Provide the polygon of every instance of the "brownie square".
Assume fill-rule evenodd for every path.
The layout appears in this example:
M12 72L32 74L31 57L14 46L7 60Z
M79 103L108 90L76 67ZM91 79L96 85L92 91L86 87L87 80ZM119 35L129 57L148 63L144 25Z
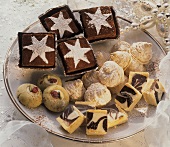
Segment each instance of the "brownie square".
M79 34L83 31L82 30L81 26L75 18L72 12L68 6L66 5L63 6L54 8L49 10L45 13L39 16L40 21L41 23L47 31L51 31L56 33L58 41L60 39L74 37L74 36Z
M76 38L64 41L59 43L57 48L58 50L58 52L62 60L64 67L66 76L67 75L69 75L79 73L92 69L96 68L97 66L96 58L95 57L92 48L86 38L82 37L78 37L80 38Z
M20 55L19 66L22 67L39 67L41 68L55 67L55 34L53 33L24 33L20 32L18 33L19 51Z
M90 42L99 41L97 40L111 39L115 39L119 37L120 33L118 23L116 18L115 13L112 7L110 6L100 6L102 7L97 7L86 9L81 10L79 11L80 15L80 17L83 27L84 31L84 35L88 40Z

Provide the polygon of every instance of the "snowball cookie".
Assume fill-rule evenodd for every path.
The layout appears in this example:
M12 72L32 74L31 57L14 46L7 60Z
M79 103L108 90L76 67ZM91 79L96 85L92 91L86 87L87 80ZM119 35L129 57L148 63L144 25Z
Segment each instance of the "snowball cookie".
M129 52L131 46L128 42L122 41L120 41L118 50L121 51Z
M127 52L121 51L117 51L110 54L110 60L114 61L120 66L124 69L122 70L126 70L127 68L130 64L132 60L131 54Z
M82 76L82 80L84 85L86 89L93 83L101 82L100 81L98 77L98 74L99 72L95 70L90 70L92 71L87 72Z
M100 81L102 84L107 86L108 87L114 87L118 85L123 81L124 81L124 73L123 68L119 66L116 62L112 61L106 61L99 71L99 72L98 76Z
M86 89L84 87L83 82L79 79L76 80L65 82L64 87L65 89L68 93L70 97L70 101L79 101L83 100L84 94Z
M137 43L133 43L130 49L130 52L133 57L134 58L142 64L147 64L150 60L152 57L152 44L147 42L135 42Z
M126 76L124 76L124 81L123 81L118 85L115 87L110 87L108 88L112 94L118 94L124 86L128 81L128 77Z
M20 85L17 89L17 97L20 102L24 105L29 108L35 108L39 106L40 104L41 106L42 100L42 93L40 89L35 85L28 83Z
M140 63L132 57L132 62L131 63L125 71L125 74L128 76L131 71L136 72L142 72L146 71L146 69L143 64Z
M95 54L97 62L99 68L107 61L108 61L110 57L110 53L103 52L99 51L98 50Z
M42 91L49 86L54 85L58 85L62 86L62 82L60 78L61 77L56 76L58 75L50 74L44 74L43 76L39 78L37 84L38 86Z
M96 103L96 107L100 107L106 105L111 99L111 94L110 92L105 85L103 85L100 83L93 83L95 84L91 84L86 91L84 97L85 101L95 102Z
M68 93L62 86L58 85L52 85L48 87L44 90L43 95L43 102L44 104L47 108L48 109L54 112L60 112L64 110L65 108L69 103L69 97Z

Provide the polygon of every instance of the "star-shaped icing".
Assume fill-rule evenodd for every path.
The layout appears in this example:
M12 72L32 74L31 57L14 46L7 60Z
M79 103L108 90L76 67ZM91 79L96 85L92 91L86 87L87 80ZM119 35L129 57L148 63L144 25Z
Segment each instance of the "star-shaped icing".
M73 58L75 67L76 68L78 64L80 61L80 60L84 61L88 63L90 63L85 54L86 53L92 49L90 48L82 48L80 45L79 39L77 39L75 43L75 45L73 45L66 43L65 44L68 48L70 50L65 56L64 54L64 58Z
M72 19L70 18L66 19L63 17L63 13L61 12L60 11L58 18L53 17L49 17L54 23L54 24L51 28L51 30L58 30L61 38L63 37L64 33L66 30L72 33L74 33L72 29L70 28L69 24L71 23Z
M112 26L110 26L110 24L105 20L111 15L113 14L109 13L111 14L102 14L100 7L99 6L94 14L88 13L86 11L86 13L91 19L89 22L89 24L93 24L95 27L97 32L97 36L98 35L101 29L101 27L102 25L106 27L112 28Z
M46 36L39 41L34 35L32 38L31 36L32 42L32 44L28 46L25 46L22 48L27 49L32 51L32 55L29 62L31 62L36 58L39 56L46 64L48 64L48 60L46 58L45 54L46 52L50 52L54 51L54 49L50 47L49 48L46 44L48 36Z

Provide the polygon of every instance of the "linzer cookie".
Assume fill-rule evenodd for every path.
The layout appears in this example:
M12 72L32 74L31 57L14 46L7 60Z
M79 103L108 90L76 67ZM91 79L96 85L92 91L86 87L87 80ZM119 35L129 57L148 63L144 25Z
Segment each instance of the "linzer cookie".
M19 44L19 51L20 55L19 66L22 67L33 67L44 68L55 67L55 34L53 33L23 33L19 32L18 34Z
M75 106L71 105L72 106L67 107L63 113L56 119L64 129L70 133L70 134L74 132L83 122L85 117L84 116Z
M147 72L130 72L129 77L129 83L139 91L141 92L141 91L145 85L149 76L149 73Z
M142 90L142 93L144 98L147 103L152 105L157 106L157 104L161 101L163 96L165 92L165 90L163 86L159 80L157 79L148 79L148 80L146 84Z
M85 37L90 41L88 42L92 42L100 40L109 39L113 39L118 38L120 33L119 30L118 23L115 16L115 13L112 7L108 6L102 6L100 7L96 7L82 10L78 11L80 12L80 16L84 31L84 33Z
M123 112L123 108L122 110L118 105L112 104L112 105L105 107L107 108L101 108L107 110L108 115L107 113L108 123L108 128L115 127L118 125L120 125L128 121L128 116L124 110Z
M49 10L45 13L39 16L39 18L41 23L47 31L51 31L56 33L57 37L57 39L65 38L69 38L81 33L82 31L81 26L78 22L74 17L70 8L66 5L63 6L54 8Z
M88 111L87 109L86 120L87 118L86 122L87 120L86 133L88 135L105 135L107 132L107 110L102 110L96 109L98 110L89 109Z
M80 73L93 69L97 67L96 59L95 58L92 48L86 39L82 37L78 37L80 38L76 38L72 39L62 42L59 43L57 48L60 56L62 60L65 71L65 74L68 75Z
M126 111L131 111L139 101L141 99L142 95L140 92L131 85L128 83L126 83L124 87L121 89L120 93L116 96L115 100L116 104L120 106L120 107Z

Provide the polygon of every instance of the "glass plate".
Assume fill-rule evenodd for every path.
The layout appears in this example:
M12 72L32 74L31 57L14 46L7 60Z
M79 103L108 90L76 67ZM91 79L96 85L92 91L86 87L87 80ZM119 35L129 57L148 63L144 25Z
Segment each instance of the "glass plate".
M57 74L61 77L64 82L65 78L62 69L63 69L61 64L59 60L57 60L57 67L48 69L38 69L20 68L18 67L19 59L19 51L17 38L7 53L6 60L4 66L4 79L6 88L11 99L15 105L21 112L26 117L33 122L38 124L44 128L48 131L61 137L69 139L76 141L89 142L93 142L97 143L106 142L112 141L130 136L142 130L152 122L154 117L156 108L152 106L148 106L143 99L139 102L133 111L128 114L129 118L128 122L115 128L109 128L107 134L103 136L87 136L85 132L85 127L80 127L72 134L67 133L59 124L56 119L61 113L54 113L49 111L42 105L35 109L29 109L23 106L18 100L16 96L16 91L18 86L24 83L31 83L36 84L37 78L46 73L51 72ZM159 44L148 32L139 30L131 30L127 32L124 32L121 36L119 40L123 40L129 42L131 45L133 42L144 41L149 42L153 44L153 57L150 62L146 67L147 71L150 73L150 77L157 78L161 79L161 75L159 69L158 70L160 60L166 55L162 48ZM105 50L105 52L110 51L114 51L113 47L116 41L106 41L103 43L98 43L92 44L95 52L99 50ZM26 29L24 32L46 32L42 26L39 21L37 21ZM118 18L120 28L124 28L130 24L127 20Z

